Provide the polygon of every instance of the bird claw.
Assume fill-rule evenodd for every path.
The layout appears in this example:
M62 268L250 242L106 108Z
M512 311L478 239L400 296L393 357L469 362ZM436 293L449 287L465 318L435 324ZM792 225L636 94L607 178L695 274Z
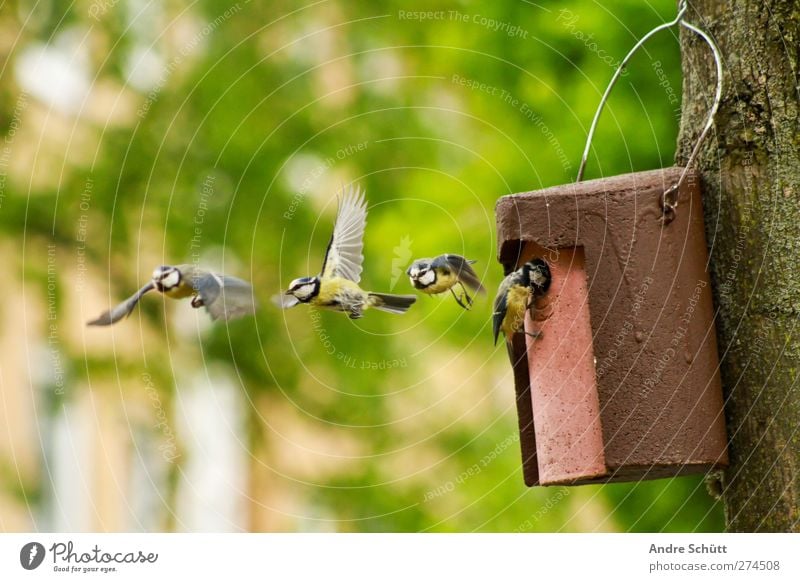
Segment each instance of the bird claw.
M466 310L470 310L473 304L473 300L468 294L462 284L458 283L461 285L462 292L460 298L451 287L451 293L456 301L460 306ZM463 302L466 301L466 304Z
M204 306L205 304L203 300L199 295L195 295L192 299L191 302L191 306L196 309Z
M470 310L472 305L472 302L468 299L470 298L466 298L467 303L465 305L464 301L465 297L463 295L460 297L454 295L454 297L459 306L460 306L466 310Z

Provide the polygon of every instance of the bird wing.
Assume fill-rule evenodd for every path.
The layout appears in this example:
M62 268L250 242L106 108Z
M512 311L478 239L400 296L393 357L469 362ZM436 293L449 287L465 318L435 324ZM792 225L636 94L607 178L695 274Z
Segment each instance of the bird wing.
M299 304L300 302L296 297L289 295L282 294L284 295L272 295L272 302L276 305L283 309L288 309L293 307Z
M507 304L508 288L505 284L501 284L499 292L494 302L493 319L493 330L494 344L496 345L504 318L507 312Z
M358 283L363 269L363 237L366 223L367 209L364 194L360 188L350 185L340 201L337 217L332 236L327 249L321 272L321 278L342 277Z
M470 265L476 261L471 261L459 255L451 254L446 254L434 259L433 266L437 268L446 265L457 274L458 279L477 292L485 293L485 289L481 284L478 276Z
M105 312L97 318L87 323L90 326L107 326L115 323L128 316L135 307L143 295L155 288L154 282L150 281L133 295L112 309Z
M222 319L226 321L247 315L254 314L257 306L254 296L252 286L247 282L232 276L223 275L196 269L188 275L190 283L202 300L212 320Z

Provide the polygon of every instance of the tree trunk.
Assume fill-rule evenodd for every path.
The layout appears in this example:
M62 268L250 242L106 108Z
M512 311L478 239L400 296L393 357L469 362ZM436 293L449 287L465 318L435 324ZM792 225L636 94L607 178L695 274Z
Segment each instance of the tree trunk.
M800 305L800 130L798 123L798 65L800 50L800 2L783 0L741 1L698 0L691 2L686 20L708 31L716 40L723 55L724 91L716 122L696 165L703 177L705 218L710 250L723 381L725 392L731 464L722 481L728 530L734 531L800 531L800 390L797 383L800 366L800 332L797 328ZM684 80L684 91L678 161L683 164L703 124L713 97L715 74L712 55L703 40L684 28L681 33Z

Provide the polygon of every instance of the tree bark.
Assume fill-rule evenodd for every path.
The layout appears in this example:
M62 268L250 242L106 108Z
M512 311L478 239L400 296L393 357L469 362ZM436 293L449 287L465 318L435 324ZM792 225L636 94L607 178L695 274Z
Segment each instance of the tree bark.
M737 1L697 0L690 3L687 20L712 34L723 55L724 91L715 125L696 164L703 178L704 206L716 307L719 311L717 322L731 463L722 480L728 530L735 531L800 531L800 389L797 382L800 365L800 253L800 127L798 123L798 64L800 52L800 3L796 0ZM684 82L681 126L677 162L683 164L703 124L713 97L715 74L712 55L703 40L684 28L681 33Z

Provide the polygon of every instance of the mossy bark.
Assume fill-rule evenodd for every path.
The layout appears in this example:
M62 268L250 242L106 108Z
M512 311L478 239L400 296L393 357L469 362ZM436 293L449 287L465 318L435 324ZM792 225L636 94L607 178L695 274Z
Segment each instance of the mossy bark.
M800 127L798 120L798 67L800 59L800 1L741 1L697 0L692 3L686 19L710 32L720 47L724 62L724 92L715 125L696 165L703 176L704 204L716 305L719 311L717 322L728 427L731 464L722 482L729 531L800 531L800 389L797 382L800 359ZM684 28L681 33L684 85L678 163L684 163L710 106L716 77L710 50L700 38Z

